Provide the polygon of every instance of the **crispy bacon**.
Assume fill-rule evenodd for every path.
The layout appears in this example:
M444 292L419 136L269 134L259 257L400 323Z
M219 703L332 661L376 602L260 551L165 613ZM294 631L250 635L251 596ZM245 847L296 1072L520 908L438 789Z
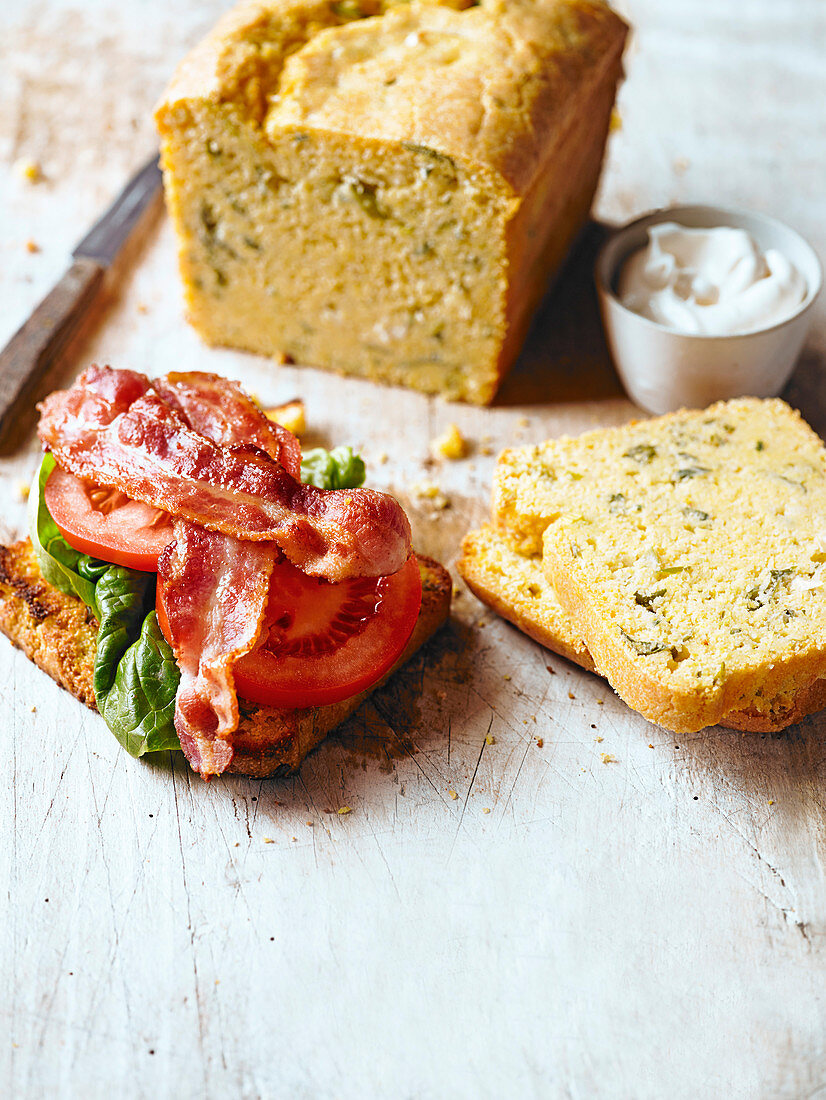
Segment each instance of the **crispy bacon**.
M233 673L235 661L255 646L266 612L270 574L278 551L274 544L242 541L183 520L175 520L175 541L160 559L158 582L181 675L176 701L175 726L188 763L204 777L224 772L234 754L231 736L238 724L239 713ZM295 437L284 429L276 429L237 384L206 373L170 374L152 384L161 397L184 418L190 427L214 442L229 446L250 441L298 477L300 473L300 447Z
M411 551L409 522L395 499L368 489L325 491L301 484L257 445L227 446L212 441L186 424L185 417L156 391L147 378L134 372L93 366L69 390L52 393L41 405L40 437L60 465L79 477L104 486L118 488L128 496L210 529L250 541L275 541L291 562L307 573L337 582L353 576L374 576L397 572Z
M227 446L252 444L258 447L286 469L297 481L300 477L301 453L299 441L291 432L268 419L237 383L216 375L203 372L173 372L153 381L153 387L170 406L183 415L193 429L214 442Z
M175 726L183 750L191 766L205 778L223 773L235 753L230 738L238 724L239 714L233 674L234 663L255 645L266 613L270 576L277 551L272 543L255 543L208 531L191 522L175 520L175 540L160 556L158 580L181 676L176 699Z

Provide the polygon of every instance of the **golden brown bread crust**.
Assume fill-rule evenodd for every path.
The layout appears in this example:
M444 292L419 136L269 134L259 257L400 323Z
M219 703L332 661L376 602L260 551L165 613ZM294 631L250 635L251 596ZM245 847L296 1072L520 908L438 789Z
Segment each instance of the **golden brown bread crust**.
M96 711L92 682L98 623L81 601L50 586L41 574L29 539L0 549L0 630L39 667L84 704ZM236 752L229 772L259 777L290 773L338 725L434 634L448 618L452 588L449 574L437 561L424 557L418 558L423 587L422 607L411 640L391 671L370 689L340 703L322 707L288 711L246 704L241 700L241 721L234 740Z
M464 580L480 600L540 644L591 672L598 672L590 655L561 606L543 572L541 558L517 553L502 534L488 524L478 531L472 531L465 537L457 567ZM796 692L767 700L763 707L751 706L729 711L719 722L725 727L750 732L770 733L779 732L826 707L826 678L816 678Z
M289 123L331 133L349 133L386 142L413 140L465 162L494 172L507 181L515 195L525 195L582 108L583 95L612 68L617 76L628 27L604 0L481 0L477 4L442 0L408 4L383 0L311 0L243 0L227 13L179 65L158 108L159 125L165 126L169 112L194 100L235 103L250 122L261 123L270 106L269 97L278 92L277 113L289 112ZM434 32L455 34L475 63L456 66L456 58L435 58L419 70L400 71L394 58L388 58L387 80L367 89L347 82L345 69L336 68L339 49L324 50L322 72L311 51L307 67L297 53L320 35L338 28L336 42L362 36L363 20L347 14L347 10L380 17L390 30L407 19L430 19ZM282 88L282 77L288 65L293 70Z

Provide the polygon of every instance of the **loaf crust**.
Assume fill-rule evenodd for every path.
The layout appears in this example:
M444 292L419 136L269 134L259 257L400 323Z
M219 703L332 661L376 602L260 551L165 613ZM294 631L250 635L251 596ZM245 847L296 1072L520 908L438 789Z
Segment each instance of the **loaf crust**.
M540 557L524 555L516 551L505 535L485 524L479 531L472 531L465 537L457 568L470 589L480 600L537 642L588 671L599 674L586 647L575 631L544 574ZM743 731L767 733L779 732L826 707L826 679L819 678L790 696L774 697L758 709L756 705L731 711L719 721L722 726Z
M39 667L84 704L96 711L93 682L98 623L81 601L56 589L43 580L29 539L8 547L0 547L0 630ZM384 678L365 691L339 703L315 708L285 710L248 704L240 699L241 721L233 739L235 755L227 772L259 777L287 774L296 770L303 760L334 728L345 720L441 627L448 618L452 591L449 573L436 561L419 555L418 559L423 587L422 605L414 632L400 658Z
M189 317L204 339L479 403L488 403L519 350L534 307L585 220L597 183L627 28L602 0L439 0L405 3L374 0L248 0L234 8L180 66L157 110L168 205L175 225Z

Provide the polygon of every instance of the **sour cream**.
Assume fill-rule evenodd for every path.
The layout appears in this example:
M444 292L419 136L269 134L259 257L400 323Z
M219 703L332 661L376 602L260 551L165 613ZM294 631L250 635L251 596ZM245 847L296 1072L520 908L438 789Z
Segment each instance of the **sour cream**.
M763 253L747 231L729 227L693 229L669 221L648 228L648 245L632 255L621 268L618 289L621 302L629 309L676 332L713 336L740 334L769 327L792 316L806 296L807 283L795 266L776 248Z

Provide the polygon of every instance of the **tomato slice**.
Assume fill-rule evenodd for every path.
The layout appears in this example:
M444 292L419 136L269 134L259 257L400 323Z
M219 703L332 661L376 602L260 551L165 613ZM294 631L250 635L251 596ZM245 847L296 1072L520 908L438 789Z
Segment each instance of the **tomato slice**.
M75 477L59 467L55 467L45 484L44 497L48 510L66 541L76 550L110 562L143 571L156 571L160 552L174 539L171 515L148 505L133 501L117 490L100 488Z
M397 574L373 578L356 578L335 584L309 577L285 560L276 564L272 574L266 621L257 647L234 665L235 688L240 698L262 705L295 708L325 705L351 697L378 681L398 659L413 632L421 604L422 586L417 560L413 555ZM159 586L157 606L159 624L168 641L171 636Z

